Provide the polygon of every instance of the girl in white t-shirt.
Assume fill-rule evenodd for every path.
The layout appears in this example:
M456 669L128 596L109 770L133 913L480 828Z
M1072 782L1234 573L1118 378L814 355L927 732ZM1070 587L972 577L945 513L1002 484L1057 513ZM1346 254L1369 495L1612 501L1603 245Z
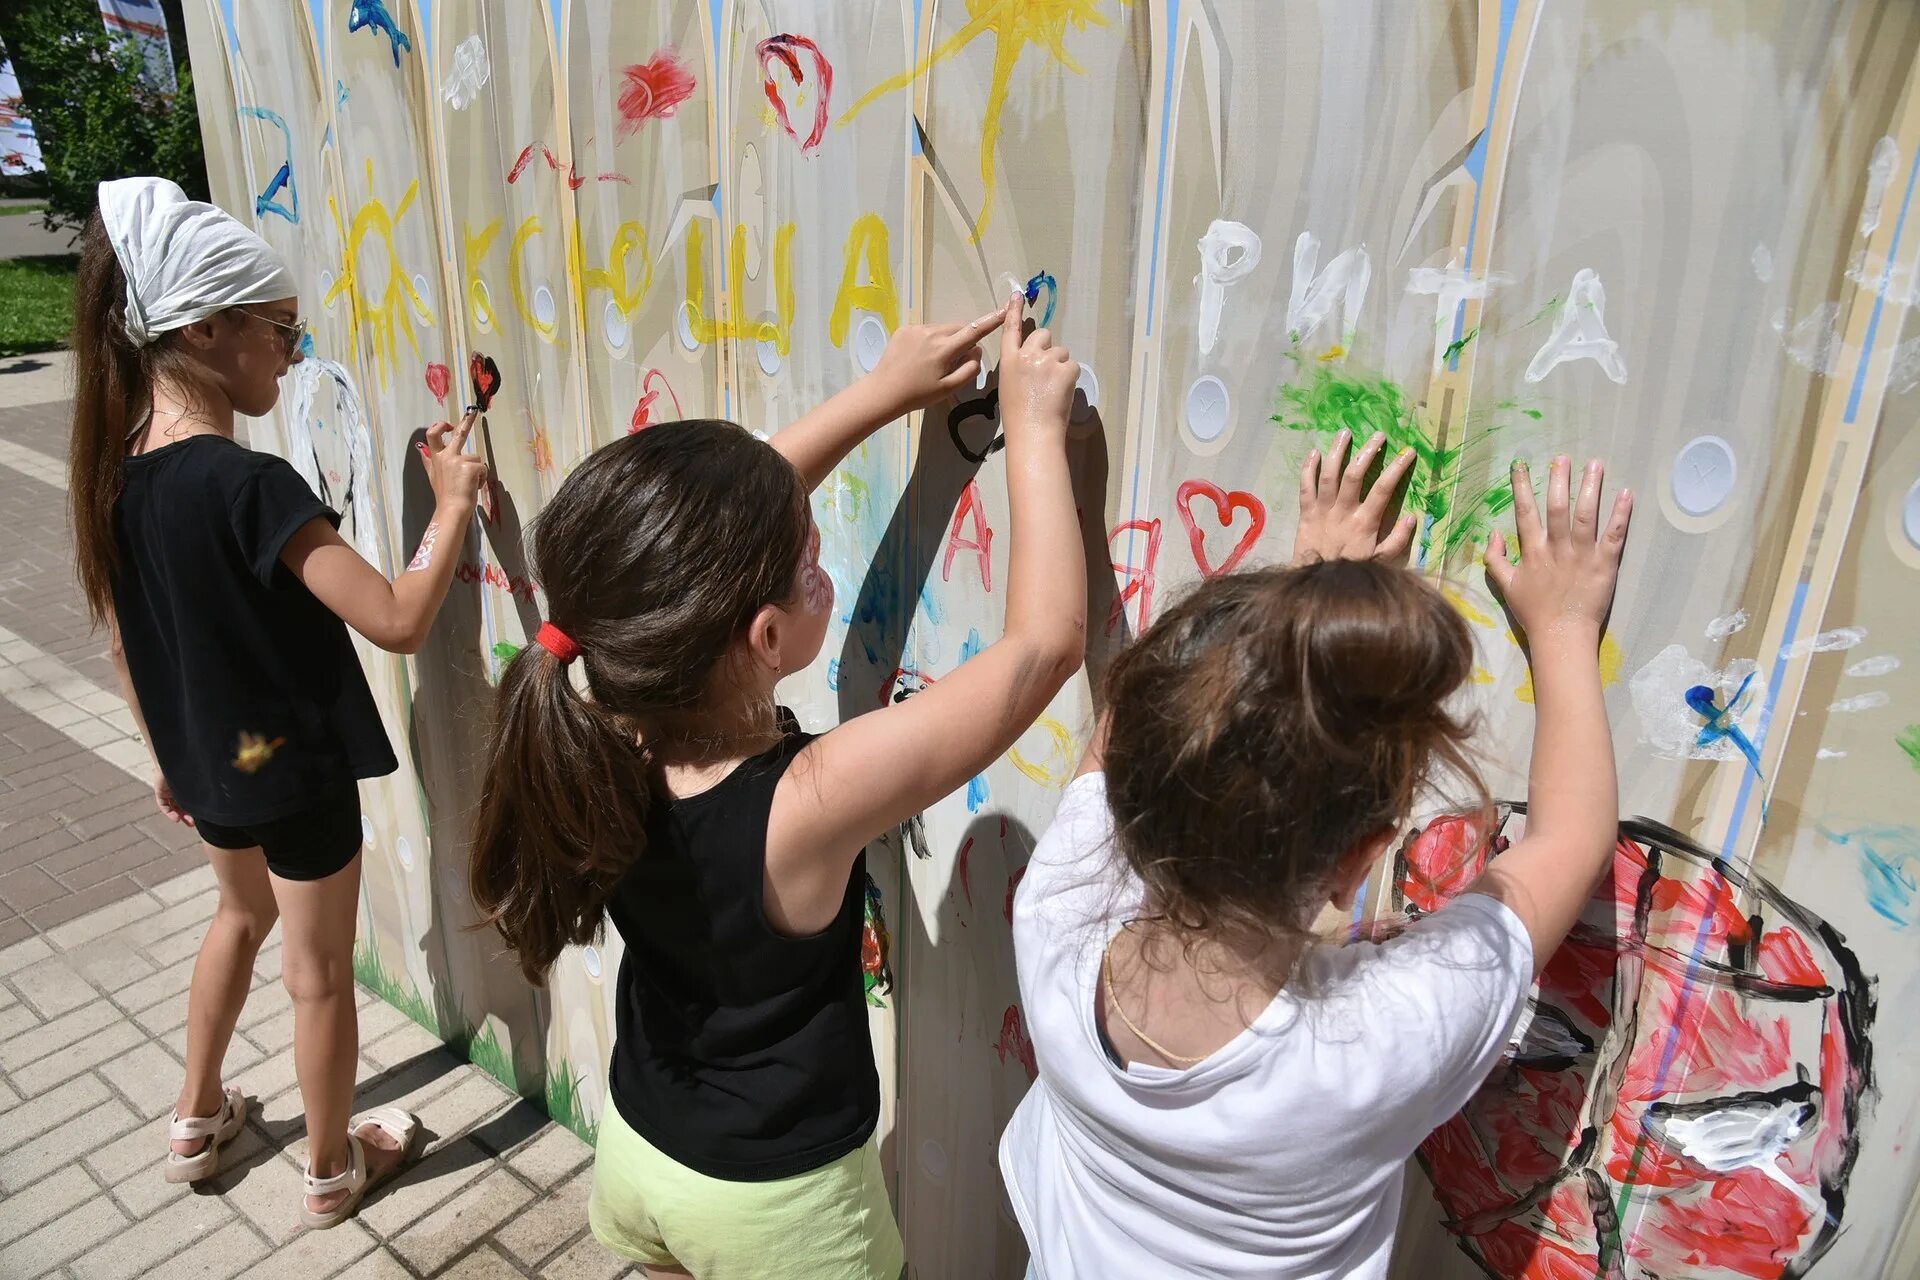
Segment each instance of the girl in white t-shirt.
M1553 462L1543 521L1523 466L1513 476L1522 561L1494 534L1486 571L1526 634L1538 707L1525 832L1462 897L1382 944L1322 945L1308 931L1328 903L1346 912L1409 817L1417 792L1441 771L1474 781L1467 725L1450 706L1474 667L1471 639L1462 619L1433 586L1402 567L1413 523L1402 519L1381 542L1389 500L1413 459L1399 457L1363 497L1364 479L1385 441L1377 435L1349 465L1344 432L1328 458L1308 458L1295 565L1214 577L1161 617L1109 670L1101 728L1016 894L1014 932L1020 984L1040 1074L1001 1141L1000 1162L1039 1277L1384 1277L1392 1248L1405 1160L1478 1089L1506 1046L1535 975L1570 929L1610 859L1618 793L1596 654L1628 527L1631 497L1622 491L1601 529L1602 465L1589 463L1571 500L1568 460Z

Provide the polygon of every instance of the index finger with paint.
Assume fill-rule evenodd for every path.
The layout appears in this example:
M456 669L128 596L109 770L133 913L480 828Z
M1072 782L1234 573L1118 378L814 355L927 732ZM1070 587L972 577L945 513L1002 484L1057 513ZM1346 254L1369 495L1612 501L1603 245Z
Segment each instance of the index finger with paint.
M1021 319L1025 304L1023 295L1016 293L1008 298L1004 308L1000 313L1002 338L1001 359L1003 363L1012 359L1018 354L1023 338Z

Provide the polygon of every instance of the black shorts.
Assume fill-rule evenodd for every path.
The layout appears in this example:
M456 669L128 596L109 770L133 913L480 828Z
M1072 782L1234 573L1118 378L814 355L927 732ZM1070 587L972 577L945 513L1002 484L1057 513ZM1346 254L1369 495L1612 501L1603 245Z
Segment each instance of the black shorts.
M238 850L258 846L263 851L269 872L285 880L308 881L323 879L348 866L363 844L361 810L357 786L350 784L333 792L324 802L290 816L255 824L227 826L195 817L195 829L201 841L221 849Z

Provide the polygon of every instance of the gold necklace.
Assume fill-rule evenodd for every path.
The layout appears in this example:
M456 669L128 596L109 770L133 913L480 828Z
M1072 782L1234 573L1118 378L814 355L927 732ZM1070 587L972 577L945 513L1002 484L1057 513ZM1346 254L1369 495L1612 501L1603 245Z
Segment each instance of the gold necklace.
M1167 1060L1190 1067L1204 1061L1208 1055L1190 1057L1172 1052L1151 1037L1129 1018L1118 1000L1115 989L1111 956L1111 944L1103 954L1102 966L1108 1005L1121 1020L1124 1025L1143 1043Z

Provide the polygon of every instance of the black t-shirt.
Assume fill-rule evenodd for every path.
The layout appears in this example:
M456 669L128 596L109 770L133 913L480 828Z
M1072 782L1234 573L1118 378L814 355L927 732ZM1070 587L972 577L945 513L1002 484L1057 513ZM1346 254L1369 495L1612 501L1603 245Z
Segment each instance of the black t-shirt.
M216 435L196 436L123 460L123 489L113 516L120 565L111 584L125 657L156 756L179 805L196 818L240 827L290 816L319 803L341 784L394 772L398 765L344 624L280 564L280 553L294 533L315 518L340 521L287 462Z
M792 731L779 746L744 762L708 792L660 804L648 822L648 843L610 902L610 914L627 946L617 985L617 1030L610 1076L611 1095L624 1121L663 1153L701 1174L731 1181L769 1181L818 1168L863 1145L878 1122L879 1090L865 1003L860 951L865 881L864 853L854 858L842 906L827 929L804 938L781 934L766 920L763 901L766 838L773 791L810 735Z

